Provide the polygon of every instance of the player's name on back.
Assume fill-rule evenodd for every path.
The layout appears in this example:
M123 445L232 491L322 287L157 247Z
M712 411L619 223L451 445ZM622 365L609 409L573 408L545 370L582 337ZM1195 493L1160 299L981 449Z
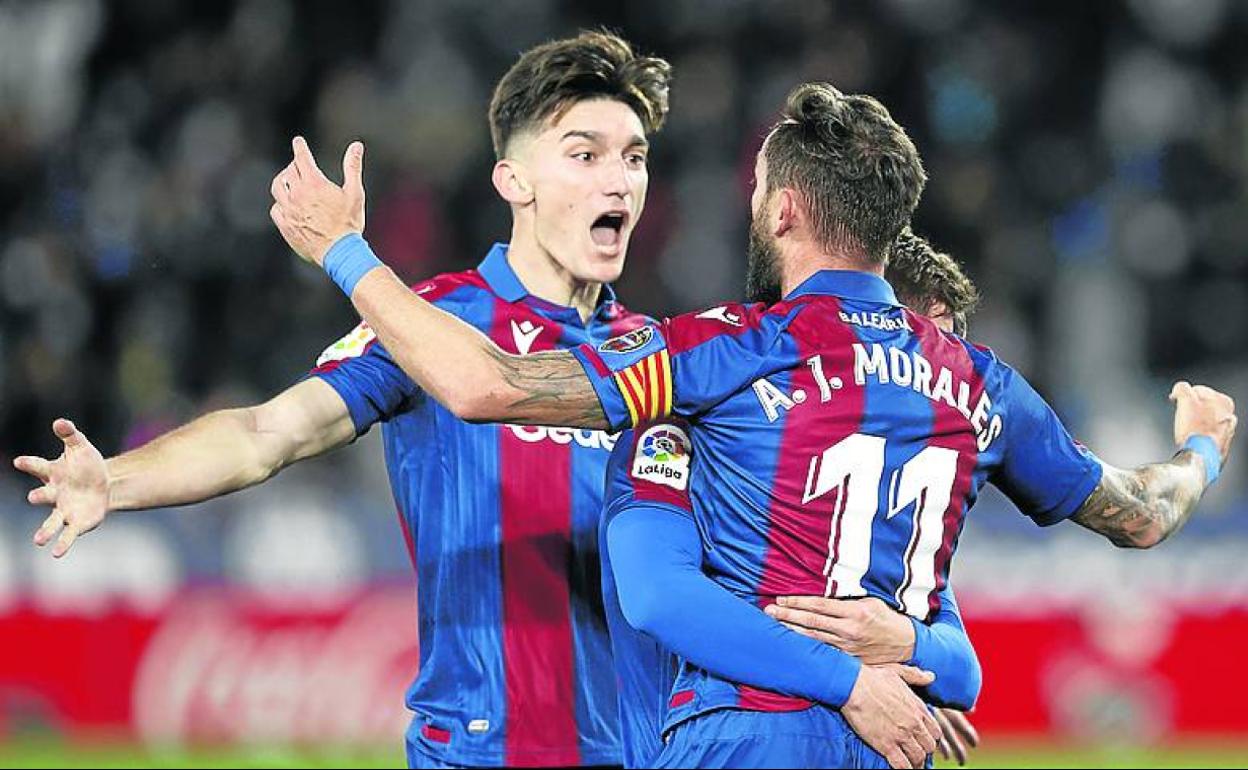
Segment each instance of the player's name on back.
M936 402L942 402L955 409L967 419L976 435L979 451L985 451L1004 428L1001 415L992 413L993 404L986 390L981 393L973 408L970 404L972 387L969 382L955 376L951 370L943 366L935 367L919 352L877 343L868 346L861 343L854 343L854 382L860 386L865 385L869 377L874 377L877 382L910 389Z
M869 377L884 385L891 385L912 390L935 402L941 402L958 411L970 424L976 436L979 451L985 451L1002 431L1004 426L1002 415L992 413L993 403L985 389L971 408L971 383L955 376L951 370L943 366L936 367L918 352L876 343L871 344L853 343L854 359L854 382L858 387L866 386ZM751 385L769 422L775 422L782 413L809 404L828 404L846 384L841 376L826 376L823 356L815 355L806 360L818 388L818 400L799 388L788 394L766 378L760 378Z

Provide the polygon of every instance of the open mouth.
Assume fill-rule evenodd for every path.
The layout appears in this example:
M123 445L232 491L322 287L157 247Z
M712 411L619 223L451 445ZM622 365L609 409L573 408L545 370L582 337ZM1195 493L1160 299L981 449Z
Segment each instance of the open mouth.
M619 245L622 231L626 218L625 214L620 212L609 212L598 217L591 226L591 236L595 244L601 247L613 247Z

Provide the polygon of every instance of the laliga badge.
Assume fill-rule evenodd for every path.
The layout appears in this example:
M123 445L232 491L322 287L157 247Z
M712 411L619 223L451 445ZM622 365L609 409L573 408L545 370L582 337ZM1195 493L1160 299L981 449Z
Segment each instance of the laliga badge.
M679 427L669 424L659 424L647 429L638 442L632 466L632 476L636 479L667 486L678 491L686 491L688 483L691 443L686 433Z
M321 366L332 361L344 360L357 357L364 353L369 343L376 339L376 335L367 323L361 322L354 329L332 345L323 351L317 360L316 366Z

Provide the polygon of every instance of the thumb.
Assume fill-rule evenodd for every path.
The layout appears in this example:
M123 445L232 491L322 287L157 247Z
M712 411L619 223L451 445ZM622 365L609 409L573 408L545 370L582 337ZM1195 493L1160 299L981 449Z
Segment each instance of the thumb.
M354 141L349 144L344 154L343 159L344 190L354 197L363 198L364 192L362 177L364 146L361 141Z
M1179 381L1174 384L1169 395L1169 400L1176 402L1183 397L1189 397L1192 393L1192 386L1186 381Z
M898 666L897 672L904 682L913 686L926 686L935 681L936 677L934 673L916 668L911 666Z
M73 423L67 419L62 418L55 420L52 427L54 432L64 443L67 448L71 448L81 446L85 441L84 437L78 431Z

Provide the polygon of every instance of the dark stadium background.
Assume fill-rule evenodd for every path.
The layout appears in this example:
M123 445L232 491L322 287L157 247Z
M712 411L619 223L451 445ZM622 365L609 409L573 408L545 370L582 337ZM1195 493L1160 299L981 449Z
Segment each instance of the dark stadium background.
M387 261L409 279L474 266L510 223L488 180L492 161L485 112L492 84L524 47L588 27L608 26L676 67L670 122L654 142L649 203L618 291L633 308L662 316L740 295L753 153L791 85L816 79L880 97L916 141L931 176L914 227L963 262L986 296L969 335L1023 370L1091 447L1117 465L1157 459L1171 451L1169 385L1179 377L1210 383L1248 402L1248 4L1228 0L1080 2L646 0L586 3L527 0L437 2L0 2L0 458L58 451L49 422L68 415L109 455L217 407L255 403L292 383L357 320L336 287L287 251L267 219L269 177L287 162L290 136L302 132L330 170L351 138L367 142L368 236ZM374 435L349 450L292 469L261 488L187 510L115 515L58 564L28 543L42 515L24 504L25 478L0 471L0 763L101 760L99 739L194 745L240 763L337 761L327 745L369 743L381 762L400 763L401 691L414 668L414 591ZM987 675L978 718L994 762L1215 762L1248 744L1248 711L1237 696L1248 683L1236 659L1248 636L1248 493L1242 448L1185 532L1151 553L1123 553L1070 525L1040 532L991 493L972 514L953 575ZM197 762L193 753L163 754L163 762ZM333 672L366 657L373 667Z

